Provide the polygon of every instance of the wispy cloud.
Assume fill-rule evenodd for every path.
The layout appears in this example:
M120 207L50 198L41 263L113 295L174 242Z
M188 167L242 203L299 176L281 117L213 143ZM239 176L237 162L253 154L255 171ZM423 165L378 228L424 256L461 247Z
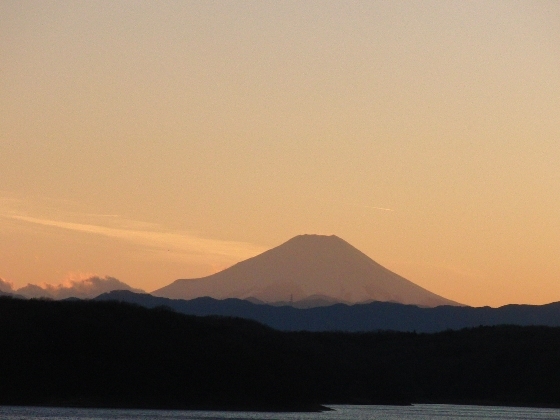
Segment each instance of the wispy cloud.
M80 223L37 217L33 217L21 214L3 213L0 217L25 223L103 236L125 241L151 249L168 251L185 255L215 256L237 261L253 256L266 250L262 247L244 242L218 240L199 237L188 232L168 231L160 228L156 225L126 220L122 220L121 226L110 226L99 224ZM112 222L120 222L118 220Z

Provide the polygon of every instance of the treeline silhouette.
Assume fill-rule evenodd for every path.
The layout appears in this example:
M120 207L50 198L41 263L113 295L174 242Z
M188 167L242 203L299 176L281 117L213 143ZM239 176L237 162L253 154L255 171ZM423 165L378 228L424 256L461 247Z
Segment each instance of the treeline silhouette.
M484 327L428 334L394 332L342 333L280 332L252 321L235 318L187 316L164 308L148 309L131 304L115 302L24 300L0 297L0 405L39 405L109 407L260 410L314 410L325 404L374 404L453 403L542 406L560 406L560 328L505 326Z

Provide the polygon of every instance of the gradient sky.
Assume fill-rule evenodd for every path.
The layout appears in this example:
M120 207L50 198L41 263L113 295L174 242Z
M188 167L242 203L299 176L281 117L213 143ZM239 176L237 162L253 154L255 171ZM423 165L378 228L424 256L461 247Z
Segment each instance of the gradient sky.
M462 1L305 1L148 2L144 1L1 1L0 10L0 277L18 287L31 283L58 283L90 275L108 275L149 292L174 280L210 274L303 233L336 234L388 268L443 297L476 306L560 301L560 2Z

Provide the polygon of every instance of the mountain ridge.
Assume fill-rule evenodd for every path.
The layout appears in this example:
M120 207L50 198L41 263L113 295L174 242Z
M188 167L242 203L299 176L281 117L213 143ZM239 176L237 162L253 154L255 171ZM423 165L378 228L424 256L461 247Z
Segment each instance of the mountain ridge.
M190 300L172 299L124 291L113 291L99 296L94 300L115 300L135 304L149 308L166 307L187 315L204 316L215 315L250 319L278 330L287 331L332 331L361 332L385 330L408 332L430 333L482 326L512 325L525 326L541 326L560 327L560 302L555 302L544 305L530 305L510 304L498 308L459 306L441 306L430 308L387 302L377 302L350 305L339 303L328 306L308 308L297 308L289 305L279 306L251 303L250 301L233 298L218 300L208 297L201 297Z

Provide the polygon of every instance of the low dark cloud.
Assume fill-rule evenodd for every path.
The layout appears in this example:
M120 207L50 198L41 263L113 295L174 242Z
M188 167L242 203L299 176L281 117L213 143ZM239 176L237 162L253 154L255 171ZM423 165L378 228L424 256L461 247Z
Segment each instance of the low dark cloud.
M0 292L9 293L10 293L14 292L14 288L13 283L12 283L1 278L0 279Z

